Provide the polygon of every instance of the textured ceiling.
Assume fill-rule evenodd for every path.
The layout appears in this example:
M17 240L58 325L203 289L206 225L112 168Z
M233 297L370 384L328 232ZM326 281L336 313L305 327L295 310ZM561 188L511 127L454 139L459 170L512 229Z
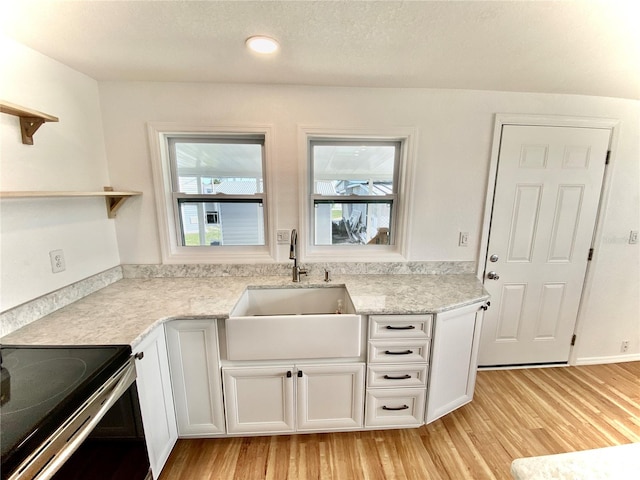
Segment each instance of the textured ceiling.
M4 34L98 80L178 81L387 87L418 87L582 94L640 99L640 0L512 1L252 1L57 1L1 0L0 27ZM255 33L277 37L282 49L273 58L260 58L246 50L244 40Z

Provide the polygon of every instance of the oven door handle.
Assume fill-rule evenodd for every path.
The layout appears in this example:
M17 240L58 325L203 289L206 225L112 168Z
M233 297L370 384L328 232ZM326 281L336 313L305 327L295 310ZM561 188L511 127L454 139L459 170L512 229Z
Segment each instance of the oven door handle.
M50 460L42 466L42 454L37 458L28 458L8 480L29 479L42 480L51 478L71 455L75 452L109 410L134 382L136 378L135 366L131 358L124 367L114 375L86 402L53 434L44 443L49 445L45 449L52 449L51 455L46 455L44 461ZM74 433L69 437L69 431Z

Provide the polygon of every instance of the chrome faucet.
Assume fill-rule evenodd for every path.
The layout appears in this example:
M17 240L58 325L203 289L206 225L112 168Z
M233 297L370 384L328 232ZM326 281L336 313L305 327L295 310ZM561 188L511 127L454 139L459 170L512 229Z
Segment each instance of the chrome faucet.
M292 270L292 282L300 282L300 275L302 274L307 275L307 270L302 268L298 265L297 252L297 237L298 237L296 229L293 229L291 233L290 252L289 258L293 260L294 264Z

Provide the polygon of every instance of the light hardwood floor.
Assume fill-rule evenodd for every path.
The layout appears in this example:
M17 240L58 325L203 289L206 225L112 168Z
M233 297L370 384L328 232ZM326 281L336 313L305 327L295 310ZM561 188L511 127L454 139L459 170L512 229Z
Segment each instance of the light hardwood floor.
M298 480L315 479L409 479L510 479L510 464L514 458L575 451L636 442L640 442L640 361L607 365L490 371L479 371L474 401L437 421L417 429L221 439L179 440L163 472L161 480L186 479Z

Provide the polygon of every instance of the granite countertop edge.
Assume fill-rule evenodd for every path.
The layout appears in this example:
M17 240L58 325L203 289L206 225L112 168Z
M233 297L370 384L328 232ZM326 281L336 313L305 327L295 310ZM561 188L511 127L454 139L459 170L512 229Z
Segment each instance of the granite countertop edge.
M127 344L134 348L157 326L172 320L217 318L226 320L246 288L324 288L345 287L353 302L357 313L363 315L386 314L435 314L485 301L490 297L480 281L473 274L427 275L337 275L328 284L320 278L305 278L299 283L293 283L289 277L275 276L193 278L168 278L122 279L0 338L1 344L68 345Z

